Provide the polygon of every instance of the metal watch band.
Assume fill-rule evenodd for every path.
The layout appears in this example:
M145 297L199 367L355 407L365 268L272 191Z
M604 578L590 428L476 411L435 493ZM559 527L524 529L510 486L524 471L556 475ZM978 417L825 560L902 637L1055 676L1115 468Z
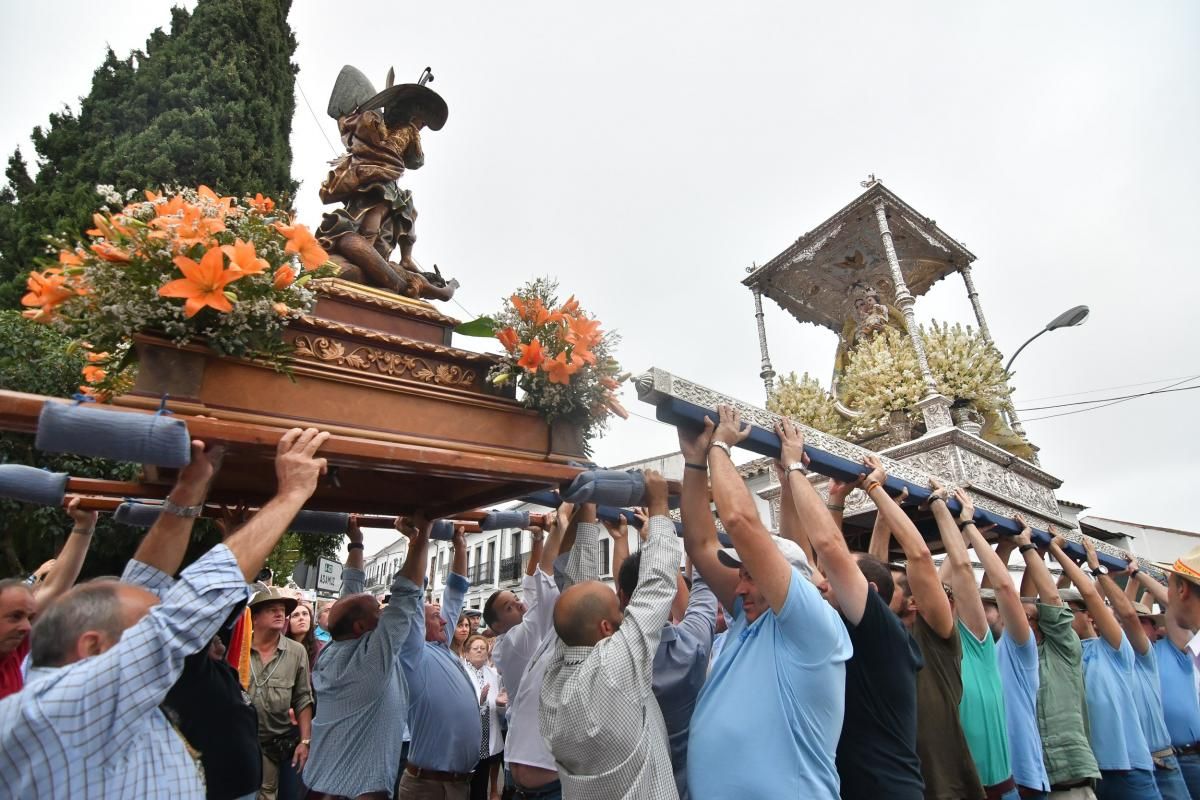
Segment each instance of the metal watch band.
M732 459L731 447L726 443L722 441L712 441L709 446L709 451L713 448L718 448L722 450Z
M166 513L183 518L189 518L193 519L199 517L203 509L203 504L192 506L180 506L171 501L169 497L164 499L162 509Z
M802 474L806 474L807 470L802 461L798 461L787 464L785 468L785 474L789 474L793 471L799 470Z

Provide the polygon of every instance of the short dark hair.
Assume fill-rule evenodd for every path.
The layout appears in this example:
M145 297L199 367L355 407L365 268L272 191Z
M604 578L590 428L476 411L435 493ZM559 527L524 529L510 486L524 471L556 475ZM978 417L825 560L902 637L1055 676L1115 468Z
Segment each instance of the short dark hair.
M507 590L501 589L492 593L485 602L482 609L482 619L486 626L490 627L497 621L498 617L495 607L497 601L500 594Z
M627 599L631 599L638 583L641 555L643 551L639 550L626 557L622 564L617 577L617 586Z
M895 583L889 565L874 556L867 553L856 553L856 560L859 568L868 582L873 583L881 599L886 604L890 604L895 590Z
M25 590L27 592L32 593L33 589L31 585L27 583L25 579L17 578L7 578L5 579L0 579L0 596L9 589L18 588Z

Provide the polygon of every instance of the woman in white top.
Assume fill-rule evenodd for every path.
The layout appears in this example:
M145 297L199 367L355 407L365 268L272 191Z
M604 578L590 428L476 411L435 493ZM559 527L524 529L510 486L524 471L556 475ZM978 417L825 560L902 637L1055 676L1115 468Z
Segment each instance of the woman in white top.
M480 760L473 774L470 796L471 800L500 800L504 785L500 775L503 744L500 727L500 716L507 702L506 694L501 687L499 674L488 662L489 651L487 639L483 635L476 634L469 637L464 644L464 668L468 676L474 681L478 693L482 732L480 751Z

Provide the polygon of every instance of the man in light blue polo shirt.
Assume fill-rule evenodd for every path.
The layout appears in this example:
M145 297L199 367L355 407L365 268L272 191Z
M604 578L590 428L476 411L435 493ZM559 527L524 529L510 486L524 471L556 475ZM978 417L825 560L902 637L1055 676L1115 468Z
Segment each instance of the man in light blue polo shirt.
M723 605L732 611L726 642L700 695L691 721L688 750L688 786L692 800L791 797L836 800L840 794L835 760L845 704L845 664L853 652L844 623L806 576L811 572L802 550L794 542L770 536L761 522L754 500L730 458L730 447L748 436L735 409L722 405L718 427L709 420L701 433L679 430L680 441L686 465L681 506L686 550ZM721 549L712 528L697 522L711 514L703 488L706 466L711 469L712 490L719 516L735 547Z
M1093 582L1062 548L1064 541L1060 535L1051 542L1049 550L1080 594L1083 603L1069 601L1075 617L1073 626L1082 643L1086 694L1093 751L1102 776L1096 791L1099 800L1162 800L1154 775L1154 766L1135 706L1131 685L1136 678L1134 651L1115 617L1109 610Z
M470 585L466 578L467 548L462 528L456 526L453 543L453 563L446 582L442 606L430 605L417 609L409 633L399 654L409 689L409 724L411 743L408 759L399 787L399 800L420 800L432 796L467 800L472 772L479 760L481 733L478 697L475 686L462 667L460 659L449 650L447 630L460 616L465 594ZM409 592L422 588L402 575L394 582L394 589Z

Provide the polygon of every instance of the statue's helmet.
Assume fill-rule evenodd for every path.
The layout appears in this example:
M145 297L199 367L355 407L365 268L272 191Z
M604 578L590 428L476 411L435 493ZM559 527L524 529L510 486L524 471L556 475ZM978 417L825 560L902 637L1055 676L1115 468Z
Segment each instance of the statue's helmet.
M392 125L409 121L415 114L419 114L431 130L440 130L448 118L448 108L443 98L422 82L406 84L392 85L390 72L387 87L378 93L368 78L358 69L350 65L345 65L339 74L332 91L327 109L329 116L335 119L354 113L369 110L382 110L386 124Z

